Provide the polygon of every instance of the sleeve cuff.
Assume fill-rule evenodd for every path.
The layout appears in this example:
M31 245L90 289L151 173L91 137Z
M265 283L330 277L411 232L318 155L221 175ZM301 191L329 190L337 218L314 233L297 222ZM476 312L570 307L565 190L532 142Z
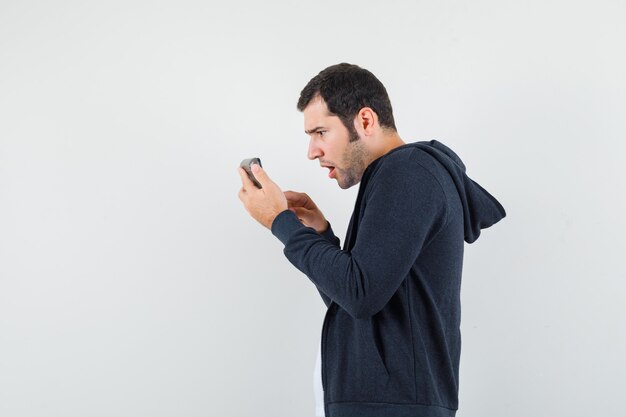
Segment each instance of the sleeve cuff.
M330 241L333 241L336 236L335 235L332 229L332 227L329 221L327 221L328 225L328 228L323 232L319 234Z
M278 214L272 223L271 227L271 231L285 246L292 235L298 230L307 227L301 223L296 214L287 209Z

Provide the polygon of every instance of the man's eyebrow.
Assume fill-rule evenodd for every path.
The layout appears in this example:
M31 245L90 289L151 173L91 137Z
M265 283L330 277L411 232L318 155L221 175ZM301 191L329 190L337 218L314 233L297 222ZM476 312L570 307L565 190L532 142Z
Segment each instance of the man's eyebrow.
M322 129L326 129L326 128L322 126L318 126L314 128L309 130L305 130L305 133L308 134L314 133L319 130Z

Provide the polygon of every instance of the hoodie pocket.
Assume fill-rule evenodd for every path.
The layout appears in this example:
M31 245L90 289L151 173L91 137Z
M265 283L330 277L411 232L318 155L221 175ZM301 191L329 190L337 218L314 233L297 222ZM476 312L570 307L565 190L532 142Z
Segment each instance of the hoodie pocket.
M415 392L415 378L411 345L410 330L405 328L407 322L400 320L393 314L383 314L363 319L355 319L338 307L336 313L328 316L322 356L323 375L326 385L324 389L326 402L378 402L401 403L414 402Z
M388 379L379 385L378 389L390 401L401 403L415 401L416 376L411 321L409 317L408 303L403 290L404 284L383 310L368 320L369 338L375 351L381 367L385 370Z
M368 332L367 340L373 345L373 351L375 351L377 359L382 368L384 369L386 374L389 375L389 371L386 364L385 359L384 345L383 344L380 333L375 327L374 321L368 320L367 328Z
M363 321L360 327L362 332L364 349L367 353L366 357L371 363L367 371L370 379L376 388L376 397L381 401L401 403L414 401L415 393L415 376L410 333L395 333L398 329L387 323L381 323L375 316Z

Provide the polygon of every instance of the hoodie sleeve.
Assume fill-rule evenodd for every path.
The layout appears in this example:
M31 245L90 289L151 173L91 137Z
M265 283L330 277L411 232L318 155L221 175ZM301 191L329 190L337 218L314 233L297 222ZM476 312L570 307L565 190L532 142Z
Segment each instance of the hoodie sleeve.
M319 234L324 237L327 240L335 245L335 246L340 247L340 239L337 237L335 235L331 225L327 220L328 226L328 228L323 232Z
M323 232L319 234L324 237L324 238L335 245L335 246L340 247L340 238L336 237L332 229L330 222L328 222L328 229ZM325 304L327 308L330 307L331 299L325 294L321 291L319 287L317 287L319 293Z
M285 246L283 252L290 262L303 273L324 293L355 318L371 317L382 309L399 287L422 250L447 222L447 205L444 191L433 174L415 161L409 160L404 163L382 165L370 184L371 188L364 202L365 208L358 228L356 242L350 252L342 250L317 233L314 229L304 226L293 212L285 210L276 217L270 230Z

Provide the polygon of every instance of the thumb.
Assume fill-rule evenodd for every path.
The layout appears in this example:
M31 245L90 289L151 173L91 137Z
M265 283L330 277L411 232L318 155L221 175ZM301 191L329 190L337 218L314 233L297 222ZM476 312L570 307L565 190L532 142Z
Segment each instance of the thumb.
M255 163L251 165L251 169L255 177L261 184L261 185L265 185L268 181L269 179L267 175L260 165L256 163Z
M288 209L293 212L301 219L308 218L311 211L303 207L292 207Z

